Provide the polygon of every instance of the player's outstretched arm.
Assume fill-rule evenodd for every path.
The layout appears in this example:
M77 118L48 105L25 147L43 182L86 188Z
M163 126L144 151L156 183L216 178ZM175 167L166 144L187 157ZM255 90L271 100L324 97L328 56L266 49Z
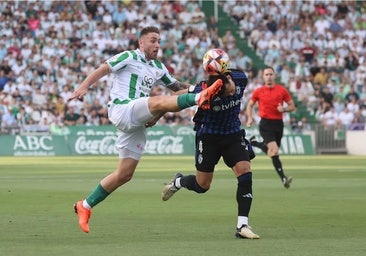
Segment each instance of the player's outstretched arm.
M101 78L110 73L111 73L110 67L105 63L101 65L89 75L85 78L85 79L80 85L72 94L69 98L68 101L74 100L77 99L81 100L86 93L87 93L88 87L92 85L96 82Z
M166 87L173 91L172 95L173 94L176 95L180 95L186 93L188 93L188 89L191 85L190 84L178 81L173 84Z

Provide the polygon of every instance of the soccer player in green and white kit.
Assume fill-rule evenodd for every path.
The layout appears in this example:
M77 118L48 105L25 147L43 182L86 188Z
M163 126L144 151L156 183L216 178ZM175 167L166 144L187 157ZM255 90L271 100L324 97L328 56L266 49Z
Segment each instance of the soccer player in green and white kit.
M160 33L157 27L150 26L142 29L139 39L139 49L121 52L109 59L90 74L70 96L69 100L81 99L87 92L88 88L101 78L111 73L115 74L114 79L110 92L111 101L108 105L108 115L111 122L118 130L116 144L119 154L119 162L116 170L102 179L96 187L86 198L75 203L74 208L78 216L80 228L87 234L90 230L88 224L92 208L103 200L119 187L131 180L145 147L146 141L146 128L152 126L167 112L176 112L188 107L196 105L203 109L209 109L211 99L218 94L222 86L221 80L200 93L196 94L188 93L188 84L177 81L168 71L164 64L157 60L157 56L160 46ZM148 97L152 87L159 84L165 86L176 93L171 96L160 96Z

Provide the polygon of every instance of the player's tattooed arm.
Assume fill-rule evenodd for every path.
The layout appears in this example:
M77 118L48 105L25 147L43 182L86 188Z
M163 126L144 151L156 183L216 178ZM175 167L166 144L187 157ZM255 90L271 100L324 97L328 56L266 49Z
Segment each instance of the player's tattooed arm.
M175 83L168 86L167 87L171 90L175 92L177 92L181 90L184 90L189 88L190 84L178 81L176 82Z

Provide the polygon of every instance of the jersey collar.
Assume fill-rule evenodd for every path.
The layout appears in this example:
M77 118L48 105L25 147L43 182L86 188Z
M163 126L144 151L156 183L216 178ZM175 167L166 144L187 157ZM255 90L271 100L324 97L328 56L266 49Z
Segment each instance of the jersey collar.
M145 55L140 49L136 49L137 54L139 55L141 59L145 61L147 63L148 62Z

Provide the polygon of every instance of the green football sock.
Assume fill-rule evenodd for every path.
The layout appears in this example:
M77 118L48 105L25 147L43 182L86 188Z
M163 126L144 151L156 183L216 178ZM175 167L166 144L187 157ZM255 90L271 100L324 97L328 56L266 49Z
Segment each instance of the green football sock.
M98 185L95 189L86 199L87 203L92 207L93 207L105 199L110 193L105 190L101 185L102 184L98 184Z
M182 110L183 109L196 105L195 98L196 94L190 93L185 93L187 94L182 94L178 96L177 100L178 108L179 106Z

